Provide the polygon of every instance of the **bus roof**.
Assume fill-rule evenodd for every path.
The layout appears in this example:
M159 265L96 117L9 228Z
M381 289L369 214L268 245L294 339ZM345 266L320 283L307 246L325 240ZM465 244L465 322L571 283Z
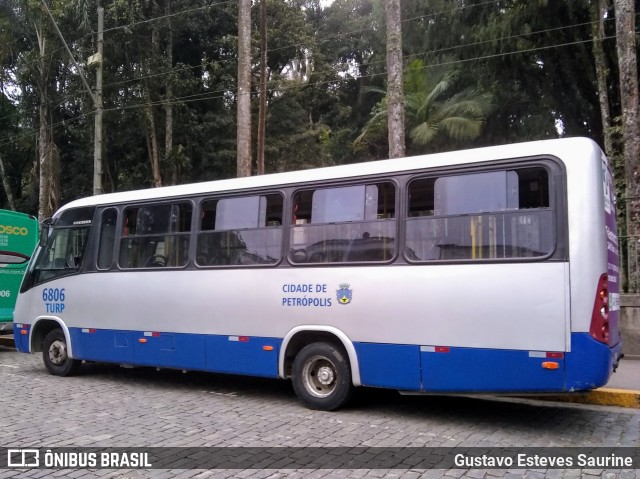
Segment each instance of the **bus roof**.
M314 181L345 179L368 175L377 175L396 172L408 172L429 167L435 168L447 166L470 164L506 159L547 155L555 156L562 159L576 155L579 150L592 153L601 151L595 142L587 138L571 138L544 140L424 155L394 159L380 160L353 164L255 176L228 179L119 192L93 196L73 201L61 207L59 211L77 207L96 206L165 198L189 196L200 194L275 187L280 187Z

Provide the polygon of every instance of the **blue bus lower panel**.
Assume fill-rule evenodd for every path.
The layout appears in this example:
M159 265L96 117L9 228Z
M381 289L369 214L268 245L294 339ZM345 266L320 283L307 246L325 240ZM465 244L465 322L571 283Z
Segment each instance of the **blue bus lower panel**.
M397 345L370 343L355 343L354 346L359 360L361 383L365 386L382 387L403 390L420 390L421 386L420 367L420 347L413 345Z
M205 341L207 370L227 373L242 374L267 377L278 377L278 359L280 347L282 340L273 338L247 337L221 336L207 336Z
M571 338L571 352L556 352L490 349L368 343L354 343L362 385L402 390L445 393L494 392L554 392L592 389L606 384L620 351L620 345L612 348L596 341L587 333L572 333ZM269 377L278 377L278 358L283 339L248 336L232 336L155 332L69 328L74 358L86 360ZM22 352L29 352L30 325L13 325L16 348Z
M591 389L602 386L606 383L613 369L613 364L619 353L618 348L611 348L594 340L588 333L573 333L571 337L571 352L484 349L441 346L394 345L368 343L354 343L358 357L362 384L368 386L427 392L448 393L460 393L559 392Z
M96 361L113 362L129 364L133 363L132 331L127 331L71 328L69 331L72 348L72 353L75 358Z
M562 391L564 387L564 359L562 353L555 355L560 357L550 360L545 357L530 357L530 351L505 350L405 345L392 345L369 343L354 343L359 360L362 385L412 391L437 392L490 392L529 391ZM557 369L542 369L543 361L552 361L557 363Z
M30 352L29 343L29 339L30 325L13 323L13 332L14 342L15 346L18 351L26 353ZM22 333L23 330L26 333Z
M153 333L133 332L133 364L137 364L162 367L168 367L184 369L206 369L205 357L205 336L201 335L169 333Z
M423 387L425 391L444 392L528 392L559 391L563 390L565 377L565 367L563 357L552 358L531 356L529 351L459 348L434 348L434 351L422 351L422 373ZM557 369L546 369L541 366L544 361L557 364Z
M199 370L270 377L277 377L278 369L278 355L281 339L270 338L204 335L196 334L110 330L70 328L71 341L74 357L78 359L180 369Z

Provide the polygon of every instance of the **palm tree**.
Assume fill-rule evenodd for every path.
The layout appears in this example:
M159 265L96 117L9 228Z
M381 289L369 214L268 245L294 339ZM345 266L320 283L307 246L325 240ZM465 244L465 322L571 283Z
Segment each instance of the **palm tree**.
M480 135L486 119L493 109L491 94L468 88L456 93L452 91L457 81L457 71L446 65L446 61L435 67L427 68L422 60L416 58L406 67L404 78L405 114L411 142L416 145L426 145L442 134L455 142L471 141ZM386 135L386 119L387 115L386 96L374 108L372 116L355 143L356 147L379 140ZM381 90L374 90L383 93Z

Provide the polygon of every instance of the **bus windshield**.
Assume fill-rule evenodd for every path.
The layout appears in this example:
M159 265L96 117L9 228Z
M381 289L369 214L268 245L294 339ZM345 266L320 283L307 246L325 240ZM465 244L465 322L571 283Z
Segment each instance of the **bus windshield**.
M77 272L82 262L93 214L93 208L74 210L62 215L49 229L50 233L44 244L42 244L33 265L34 278L36 282L44 281L71 273Z
M14 307L21 281L37 241L38 235L38 224L35 218L26 214L4 210L0 210L0 331L10 330Z

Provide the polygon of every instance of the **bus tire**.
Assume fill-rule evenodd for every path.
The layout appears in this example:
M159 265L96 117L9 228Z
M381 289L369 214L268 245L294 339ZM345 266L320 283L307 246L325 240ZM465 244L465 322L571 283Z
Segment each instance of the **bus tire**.
M43 361L48 371L52 374L58 376L68 376L74 374L79 368L82 362L68 356L68 350L65 335L61 329L54 329L48 333L43 342Z
M295 393L301 402L306 406L312 409L330 411L341 407L346 404L352 395L353 389L350 364L343 352L331 344L322 342L309 344L300 351L295 358L292 371L292 382Z

